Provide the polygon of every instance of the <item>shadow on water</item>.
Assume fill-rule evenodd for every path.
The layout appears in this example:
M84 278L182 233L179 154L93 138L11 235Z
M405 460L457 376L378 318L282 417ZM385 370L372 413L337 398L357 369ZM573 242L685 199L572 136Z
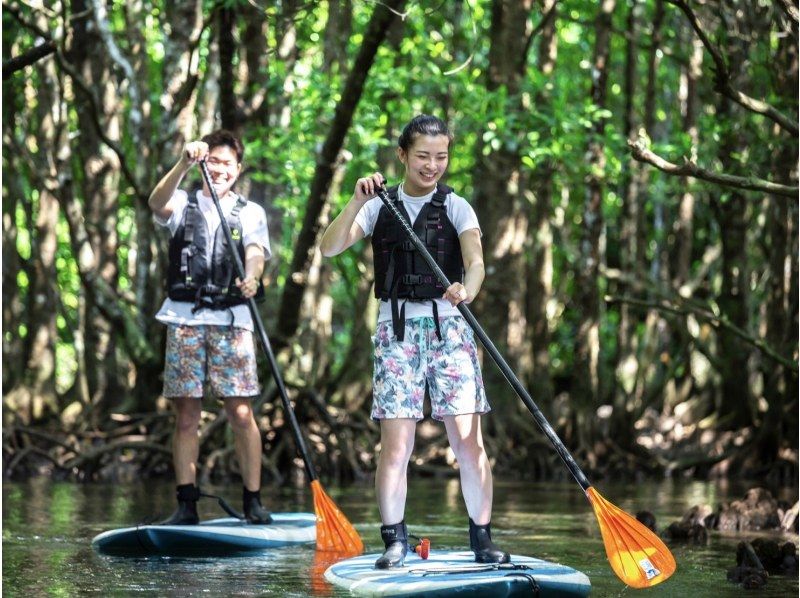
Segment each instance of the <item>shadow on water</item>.
M93 551L89 542L100 531L149 521L172 512L174 497L174 486L162 481L123 485L54 483L40 478L25 483L3 483L3 596L76 596L84 594L178 596L340 596L348 594L331 589L320 577L328 563L310 547L267 551L247 557L181 559L160 557L134 559L102 556ZM620 584L607 564L599 530L586 498L573 483L537 483L506 480L496 482L493 527L496 542L511 552L553 560L585 572L593 582L592 596L665 596L720 597L741 595L742 589L726 581L726 570L735 564L735 549L742 536L713 534L709 546L673 545L679 571L667 583L646 591L633 591ZM457 480L411 479L406 519L411 533L431 538L433 549L463 549L468 545L466 515ZM646 508L656 514L660 530L693 505L741 498L747 486L728 486L705 483L664 481L627 485L600 485L600 489L607 498L630 513ZM362 534L369 552L380 551L378 513L371 483L325 489ZM275 511L313 511L311 493L308 487L263 489L264 500ZM771 577L766 588L752 594L756 596L798 596L798 579ZM204 488L238 506L240 488L233 486ZM213 500L199 503L202 518L225 516ZM797 498L791 489L782 498L793 501Z

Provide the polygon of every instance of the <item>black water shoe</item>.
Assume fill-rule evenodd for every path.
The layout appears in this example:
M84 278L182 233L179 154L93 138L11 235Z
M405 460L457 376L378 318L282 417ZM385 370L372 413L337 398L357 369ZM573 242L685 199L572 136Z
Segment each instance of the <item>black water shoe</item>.
M261 504L260 495L260 490L254 491L249 491L245 486L243 489L243 507L245 520L253 524L269 524L273 521L270 512Z
M470 517L469 524L470 546L475 555L475 561L479 563L507 563L511 560L509 553L503 551L494 544L491 539L491 534L490 523L483 525L477 525Z
M397 524L380 526L381 537L385 546L385 551L381 557L375 562L375 568L380 569L387 569L401 567L404 565L404 560L408 550L408 537L406 525L404 520Z
M195 525L199 523L199 518L197 510L197 503L200 497L200 490L193 484L177 485L177 493L178 509L168 518L158 524L161 525Z

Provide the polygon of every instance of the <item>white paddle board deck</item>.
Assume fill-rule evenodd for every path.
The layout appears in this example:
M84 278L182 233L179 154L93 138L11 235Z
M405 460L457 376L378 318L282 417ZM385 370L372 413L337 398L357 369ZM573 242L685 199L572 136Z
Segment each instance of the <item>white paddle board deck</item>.
M363 555L336 563L326 570L325 579L333 585L348 590L353 594L368 596L485 597L511 597L534 596L541 598L570 597L583 597L589 594L592 585L586 575L569 567L526 556L512 555L510 564L500 565L475 563L473 552L432 551L426 561L411 552L406 558L404 567L384 570L375 569L374 564L380 554Z

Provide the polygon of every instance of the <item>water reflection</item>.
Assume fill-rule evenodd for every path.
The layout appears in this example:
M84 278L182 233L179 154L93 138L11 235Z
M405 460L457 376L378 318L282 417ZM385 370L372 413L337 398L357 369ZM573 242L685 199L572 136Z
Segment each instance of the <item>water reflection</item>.
M90 541L98 532L149 520L173 510L174 488L168 481L133 485L78 485L35 479L27 483L3 483L3 594L7 596L74 596L92 593L113 595L148 594L163 596L342 596L347 594L329 587L321 576L331 555L317 554L309 547L268 551L249 557L196 559L153 558L131 559L100 556L91 550ZM599 530L586 498L573 482L541 483L496 480L493 532L500 544L517 554L528 554L560 562L585 572L592 580L594 596L623 596L632 593L619 583L607 563ZM431 539L433 549L464 549L468 545L467 518L457 479L415 479L410 480L406 518L411 532ZM695 504L740 498L748 485L723 486L693 482L668 481L623 485L598 485L602 494L629 513L643 508L655 512L661 529ZM670 582L647 591L648 596L739 596L742 590L725 581L726 570L734 565L737 536L714 534L709 547L673 546L679 569ZM330 496L356 526L370 553L381 550L378 514L371 482L342 488L325 486ZM273 510L312 511L311 494L306 485L288 488L266 488L262 495ZM773 577L759 596L797 596L798 580ZM238 485L203 488L235 504L240 500ZM208 519L222 515L214 500L200 501L200 514ZM793 500L790 489L781 498Z

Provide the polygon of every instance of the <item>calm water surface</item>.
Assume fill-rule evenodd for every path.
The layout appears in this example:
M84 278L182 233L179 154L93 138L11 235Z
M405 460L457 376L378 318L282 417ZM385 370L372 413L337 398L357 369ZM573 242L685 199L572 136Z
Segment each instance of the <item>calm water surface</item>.
M133 524L172 512L175 491L172 483L148 481L138 485L54 483L40 478L26 483L3 483L3 596L76 596L96 594L120 596L348 596L329 587L319 578L326 565L316 561L313 548L283 549L240 558L187 559L163 558L130 559L97 555L90 547L91 538L102 531ZM599 530L589 504L576 484L496 481L493 523L495 540L507 550L560 562L587 573L593 585L592 596L697 597L741 596L742 590L726 581L726 570L735 564L735 548L741 536L713 534L709 547L672 546L679 570L668 582L650 590L633 591L621 584L608 566ZM465 549L468 544L465 512L457 480L417 479L410 481L407 520L411 533L431 537L433 549ZM655 512L661 529L694 505L740 498L748 485L724 487L702 483L648 482L635 485L597 485L603 496L630 513L645 508ZM381 549L377 511L371 482L338 488L326 486L326 491L360 531L370 553ZM266 489L261 493L274 511L313 511L309 487ZM750 596L798 596L798 580L772 577L765 590L746 593ZM241 494L238 485L222 487L204 487L204 491L220 494L238 508ZM208 518L224 516L214 500L200 501L201 517ZM794 490L780 497L792 501L798 499Z

